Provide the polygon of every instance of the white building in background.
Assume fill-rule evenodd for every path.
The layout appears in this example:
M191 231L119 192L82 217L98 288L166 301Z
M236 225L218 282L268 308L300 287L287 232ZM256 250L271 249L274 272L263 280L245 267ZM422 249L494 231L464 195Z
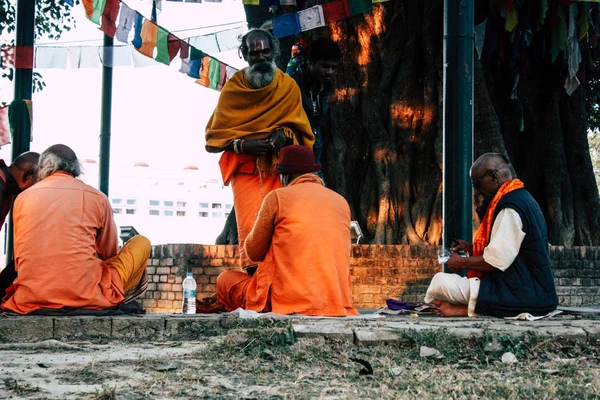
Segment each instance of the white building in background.
M129 167L110 167L109 197L117 226L132 226L141 234L149 238L153 244L179 243L214 244L216 238L222 230L226 220L233 207L233 197L230 188L223 186L220 176L201 171L195 166L187 166L181 169L171 169L142 162L138 162ZM98 175L98 164L93 160L84 160L83 165L85 169L84 181L92 186L97 187Z

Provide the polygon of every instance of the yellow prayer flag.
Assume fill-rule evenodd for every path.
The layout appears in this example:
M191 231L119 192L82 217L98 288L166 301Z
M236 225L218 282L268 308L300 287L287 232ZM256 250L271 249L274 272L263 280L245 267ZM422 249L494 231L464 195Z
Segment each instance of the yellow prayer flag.
M256 6L260 5L260 0L243 0L243 4L246 5L256 5Z
M518 24L518 13L517 6L513 5L512 9L507 12L506 21L505 27L506 31L511 32L515 29Z

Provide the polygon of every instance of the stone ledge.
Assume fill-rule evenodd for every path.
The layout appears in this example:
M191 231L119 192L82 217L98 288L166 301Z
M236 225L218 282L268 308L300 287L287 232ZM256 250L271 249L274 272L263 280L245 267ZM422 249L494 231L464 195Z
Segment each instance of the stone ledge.
M60 340L143 340L147 341L176 340L196 340L203 337L225 335L238 329L252 329L266 332L270 329L277 329L283 326L291 326L297 338L336 340L340 340L362 346L367 346L393 343L401 340L403 332L431 330L445 330L452 334L465 338L484 335L489 332L520 336L528 334L576 340L585 343L593 337L600 337L600 319L563 319L541 320L533 322L511 321L491 318L465 319L444 319L433 317L412 318L408 317L393 317L382 319L312 319L295 318L287 320L257 319L242 319L230 314L187 315L169 314L151 314L136 316L95 317L90 316L72 317L10 316L0 317L0 342L27 342L51 339ZM282 321L288 321L282 325L276 326Z

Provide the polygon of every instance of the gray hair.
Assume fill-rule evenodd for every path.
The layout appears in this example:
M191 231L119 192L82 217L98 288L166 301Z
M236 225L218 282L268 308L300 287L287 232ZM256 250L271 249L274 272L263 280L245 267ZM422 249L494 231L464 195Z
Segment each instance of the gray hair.
M42 180L56 172L61 171L71 174L72 176L76 178L82 174L82 167L75 154L71 149L63 145L53 145L42 153L39 160L39 164L38 178Z

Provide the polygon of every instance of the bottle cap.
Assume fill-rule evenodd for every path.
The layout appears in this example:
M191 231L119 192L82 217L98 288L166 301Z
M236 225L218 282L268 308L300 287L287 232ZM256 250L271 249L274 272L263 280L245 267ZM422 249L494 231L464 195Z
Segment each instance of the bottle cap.
M193 273L192 272L188 272L187 271L186 276L193 276Z

